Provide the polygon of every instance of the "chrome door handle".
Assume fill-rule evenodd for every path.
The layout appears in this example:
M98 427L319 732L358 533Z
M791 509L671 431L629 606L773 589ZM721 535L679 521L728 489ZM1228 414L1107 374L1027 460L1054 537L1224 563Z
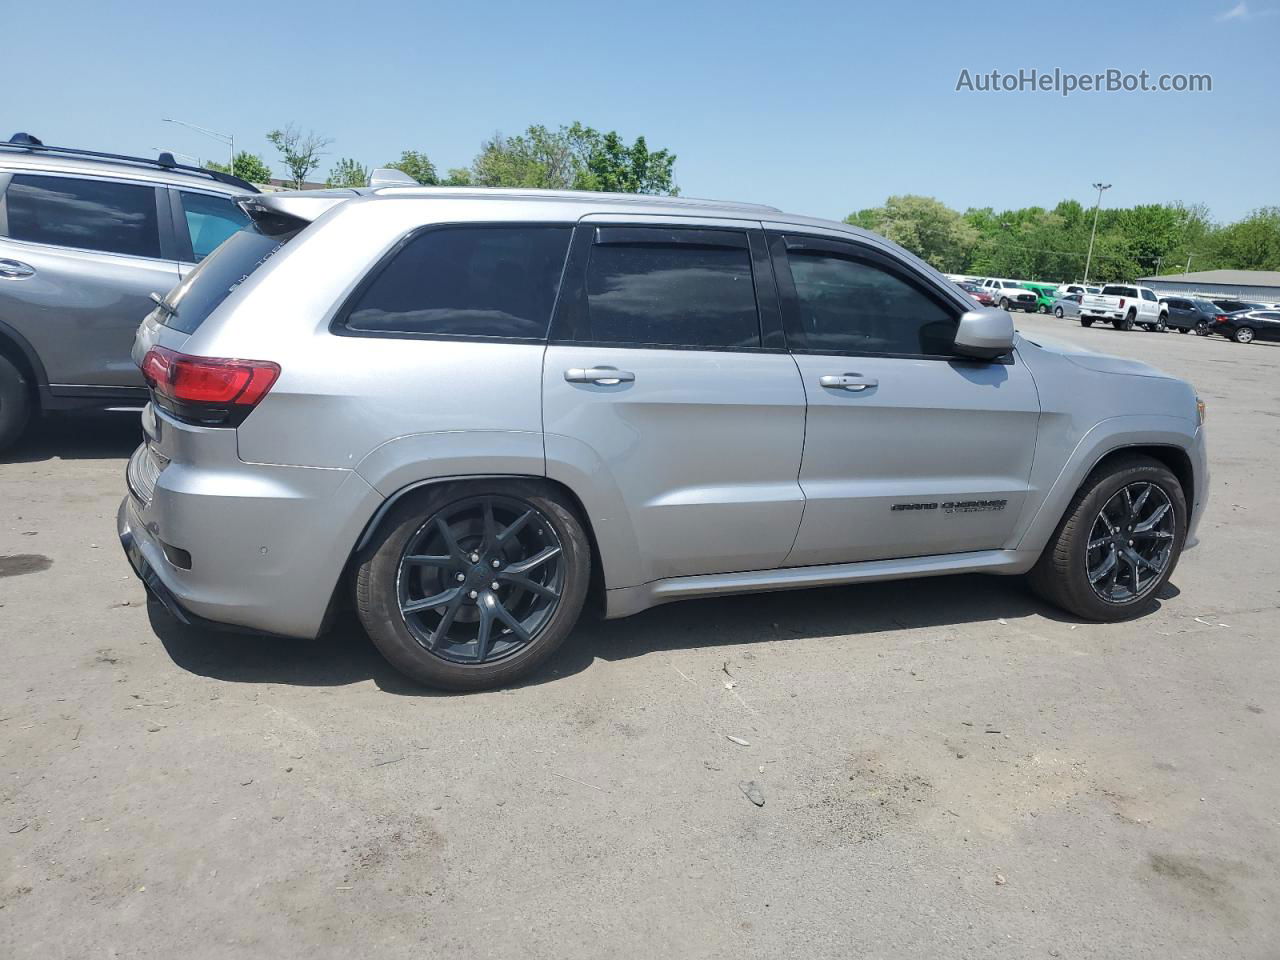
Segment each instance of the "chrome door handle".
M35 269L28 265L19 261L10 259L0 259L0 278L7 279L24 279L35 275Z
M574 383L595 383L601 385L615 385L625 382L633 382L635 378L634 372L607 367L572 368L565 371L564 377L567 382Z
M839 375L826 375L820 377L819 382L821 386L829 388L842 389L855 392L863 391L869 388L878 386L878 380L864 377L856 372Z

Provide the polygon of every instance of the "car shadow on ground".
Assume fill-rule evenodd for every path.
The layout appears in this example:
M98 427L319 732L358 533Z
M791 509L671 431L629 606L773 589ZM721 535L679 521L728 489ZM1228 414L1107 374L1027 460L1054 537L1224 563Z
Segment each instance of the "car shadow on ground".
M57 459L68 460L119 459L127 458L143 439L138 412L120 412L85 415L49 415L29 424L24 434L14 446L0 455L0 463L33 463Z
M1037 616L1059 622L1082 623L1033 597L1020 578L966 575L686 601L659 607L625 619L606 621L586 616L551 661L517 686L538 685L588 670L596 660L617 661L649 654L698 648L804 638L831 638L833 642L866 634L904 629L939 629ZM339 686L371 680L387 693L411 696L458 696L424 689L396 672L379 654L352 613L339 616L332 628L316 640L296 640L191 627L178 622L156 601L148 603L152 627L176 665L195 674L229 682L289 684L304 686ZM1165 600L1177 595L1176 587L1167 584L1160 596Z

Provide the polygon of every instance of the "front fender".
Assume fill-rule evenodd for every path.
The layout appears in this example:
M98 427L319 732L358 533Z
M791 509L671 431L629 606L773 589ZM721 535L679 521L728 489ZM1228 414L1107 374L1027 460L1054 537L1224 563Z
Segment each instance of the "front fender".
M1038 553L1044 549L1075 494L1093 469L1107 455L1126 448L1160 446L1179 449L1190 457L1195 475L1195 493L1188 507L1196 518L1202 505L1206 481L1202 441L1196 424L1184 418L1160 415L1126 415L1106 419L1097 423L1081 437L1063 467L1052 481L1037 510L1023 523L1015 549Z

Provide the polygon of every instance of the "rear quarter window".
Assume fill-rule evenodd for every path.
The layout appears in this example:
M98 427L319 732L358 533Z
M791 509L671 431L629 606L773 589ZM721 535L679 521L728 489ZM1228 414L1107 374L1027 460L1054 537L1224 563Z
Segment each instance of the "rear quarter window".
M432 227L408 238L370 275L353 296L335 329L353 334L458 338L465 336L537 341L546 337L562 273L572 226L539 224Z

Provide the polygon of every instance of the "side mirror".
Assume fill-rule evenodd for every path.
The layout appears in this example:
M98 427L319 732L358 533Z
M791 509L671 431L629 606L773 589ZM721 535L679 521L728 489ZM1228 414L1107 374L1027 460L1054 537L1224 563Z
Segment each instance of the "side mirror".
M966 311L961 317L954 339L954 349L958 355L986 360L993 360L1012 352L1015 332L1013 319L1007 311L996 309Z

